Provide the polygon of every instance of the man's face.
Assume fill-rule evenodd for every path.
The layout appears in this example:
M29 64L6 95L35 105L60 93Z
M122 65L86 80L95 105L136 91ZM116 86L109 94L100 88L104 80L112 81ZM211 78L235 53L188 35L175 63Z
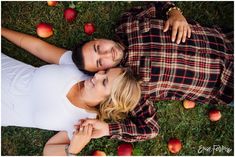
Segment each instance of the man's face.
M123 57L124 53L124 47L123 47L118 43L115 42L111 40L103 39L96 39L98 40L93 40L84 44L82 50L84 62L84 66L85 70L92 72L94 72L107 69L115 66L118 65Z

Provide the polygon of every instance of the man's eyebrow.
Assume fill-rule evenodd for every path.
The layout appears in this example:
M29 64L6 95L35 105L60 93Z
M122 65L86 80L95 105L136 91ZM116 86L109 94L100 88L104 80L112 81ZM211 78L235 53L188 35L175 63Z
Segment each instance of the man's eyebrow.
M96 65L98 69L99 66L99 60L96 60Z
M99 66L103 67L102 66L102 64L101 59L97 60L99 61Z
M97 51L96 48L95 43L93 46L95 53Z

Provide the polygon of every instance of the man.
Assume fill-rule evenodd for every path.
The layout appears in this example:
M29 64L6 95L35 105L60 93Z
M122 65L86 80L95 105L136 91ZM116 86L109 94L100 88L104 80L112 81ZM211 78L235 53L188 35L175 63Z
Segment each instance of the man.
M87 42L83 42L77 45L74 49L73 57L73 61L76 63L78 68L83 70L88 73L91 72L96 72L100 70L104 70L108 68L117 66L123 58L124 48L119 42L115 42L111 40L104 39L100 39L98 40L94 40ZM172 3L168 2L155 2L156 6L156 10L160 11L158 12L159 16L166 18L165 15L168 10L169 14L169 17L164 25L164 27L163 31L165 32L169 30L170 26L172 26L172 34L171 36L172 42L176 42L179 45L180 41L185 42L186 38L186 36L190 37L191 35L191 30L186 20L183 15L182 15L180 10L174 9L175 5ZM151 10L152 13L154 13L154 10ZM174 8L170 10L169 11L170 8Z
M116 48L110 49L109 53L102 50L98 43L93 43L93 49L87 54L84 53L84 67L87 71L92 66L86 66L89 58L96 54L92 70L94 71L100 68L107 68L117 65L117 63L113 64L105 64L103 58L114 61L116 56L122 57L121 65L129 66L143 79L142 90L142 99L139 104L130 114L130 118L120 123L106 123L95 120L86 120L82 125L92 124L94 128L93 134L93 138L108 136L129 142L139 141L149 139L154 137L158 134L159 128L157 121L156 114L153 102L159 100L182 100L186 99L202 103L215 104L229 104L233 99L233 44L226 35L216 28L209 28L200 26L197 22L191 21L192 34L187 24L182 27L178 27L178 33L174 24L172 30L172 37L169 32L165 32L168 28L170 23L172 25L171 17L179 17L185 22L180 10L171 3L161 3L159 8L159 2L145 10L138 8L124 14L116 30L117 36L120 42L126 46L127 50L122 56L121 53L123 48L116 43ZM164 28L164 21L158 18L164 18L167 11L169 18ZM187 35L190 39L185 40ZM182 44L178 45L181 40L182 38Z

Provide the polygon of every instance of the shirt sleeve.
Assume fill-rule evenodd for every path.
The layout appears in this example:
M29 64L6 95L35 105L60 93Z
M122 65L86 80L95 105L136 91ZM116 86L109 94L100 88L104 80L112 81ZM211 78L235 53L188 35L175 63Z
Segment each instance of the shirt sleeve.
M73 136L73 132L76 130L70 129L69 129L66 131L69 139L71 141Z
M142 20L145 18L157 18L166 20L167 18L166 12L170 9L169 8L173 7L176 5L174 3L167 1L165 2L161 1L159 2L152 2L146 7L135 7L124 13L122 15L120 19L117 23L115 31L115 37L117 41L128 47L128 39L127 34L130 32L128 31L133 29L132 26L134 20Z
M121 140L127 142L133 142L146 140L151 139L157 136L160 128L157 122L157 118L155 108L152 101L148 100L142 100L138 105L131 113L130 117L119 123L110 123L109 126L110 138L113 138Z
M166 14L168 10L172 7L175 7L175 4L173 2L167 1L166 2L160 1L162 2L157 2L153 3L153 4L155 8L155 14L156 18L165 19L165 20L167 19L167 15Z
M72 60L72 51L67 51L60 57L59 64L74 64Z

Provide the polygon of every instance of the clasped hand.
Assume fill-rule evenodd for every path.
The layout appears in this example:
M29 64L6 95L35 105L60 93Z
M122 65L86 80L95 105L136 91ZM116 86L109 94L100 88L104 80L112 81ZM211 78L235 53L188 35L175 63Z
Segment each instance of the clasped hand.
M70 142L69 151L71 153L76 154L82 150L90 141L93 138L98 138L109 135L109 127L107 123L96 119L82 119L76 124L74 126L76 130L74 133L72 138Z
M93 128L91 124L89 124L85 126L82 126L76 129L76 130L73 134L73 136L70 142L69 151L71 153L76 154L80 152L90 141L91 140L92 130Z
M83 119L81 120L76 124L73 126L77 129L81 127L86 127L91 124L92 128L91 138L100 138L104 136L108 136L109 134L109 127L107 123L106 122L95 119Z

